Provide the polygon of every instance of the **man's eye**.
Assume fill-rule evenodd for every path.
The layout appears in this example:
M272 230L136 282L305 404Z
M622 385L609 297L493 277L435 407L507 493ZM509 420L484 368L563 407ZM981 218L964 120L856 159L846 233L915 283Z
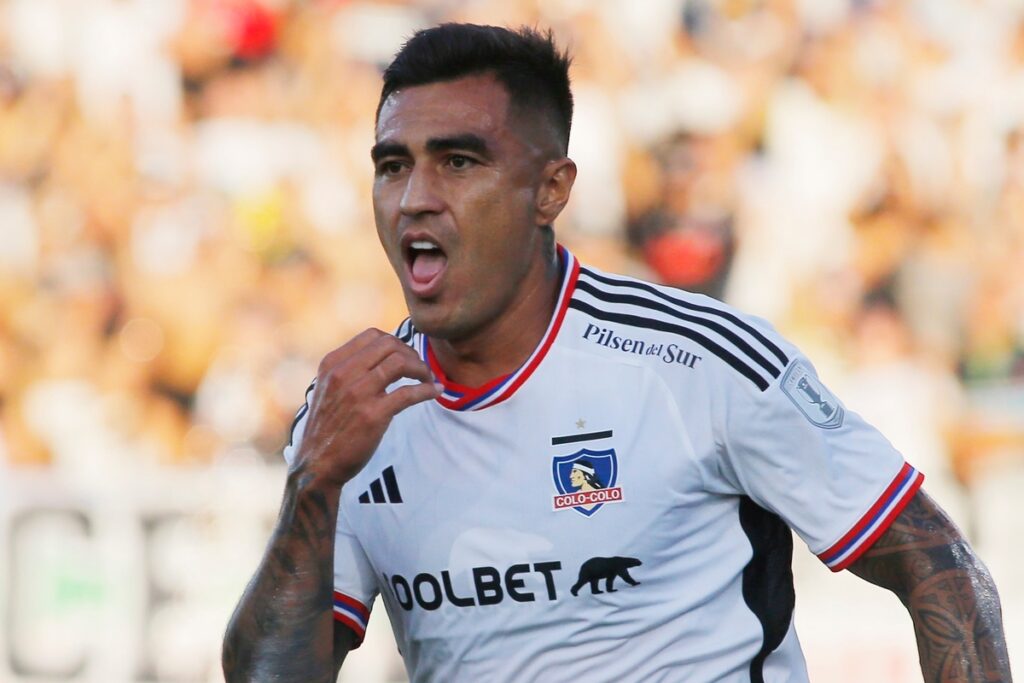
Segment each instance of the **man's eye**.
M397 161L385 161L380 164L378 168L380 174L385 175L394 175L399 173L402 171L403 165Z
M449 165L453 168L457 170L465 169L472 165L474 162L471 158L461 155L452 155L448 160Z

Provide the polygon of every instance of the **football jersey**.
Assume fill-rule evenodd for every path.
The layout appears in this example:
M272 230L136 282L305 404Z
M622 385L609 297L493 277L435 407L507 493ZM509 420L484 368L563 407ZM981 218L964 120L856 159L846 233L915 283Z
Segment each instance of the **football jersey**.
M792 530L834 571L850 565L887 527L919 487L923 478L879 433L843 405L819 380L811 363L766 323L710 298L584 267L559 246L562 275L556 309L542 340L520 369L476 388L448 381L426 338L407 321L395 332L427 361L444 390L440 398L408 408L394 418L367 466L342 489L336 536L334 615L361 637L377 596L386 608L411 681L591 681L785 682L808 680L793 624ZM300 410L285 454L290 463L301 442L309 405Z

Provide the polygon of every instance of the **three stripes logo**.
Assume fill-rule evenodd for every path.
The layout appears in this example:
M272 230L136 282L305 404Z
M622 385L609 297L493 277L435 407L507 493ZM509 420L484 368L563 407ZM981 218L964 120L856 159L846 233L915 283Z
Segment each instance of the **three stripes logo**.
M362 493L357 500L362 504L399 504L403 502L395 474L393 466L388 466L382 471L381 476L372 481L368 490Z

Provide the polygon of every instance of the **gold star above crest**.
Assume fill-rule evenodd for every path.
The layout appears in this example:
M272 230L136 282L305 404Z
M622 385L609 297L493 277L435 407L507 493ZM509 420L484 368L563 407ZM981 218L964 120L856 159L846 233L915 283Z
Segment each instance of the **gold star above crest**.
M581 429L585 428L586 422L581 418L575 422L577 429Z

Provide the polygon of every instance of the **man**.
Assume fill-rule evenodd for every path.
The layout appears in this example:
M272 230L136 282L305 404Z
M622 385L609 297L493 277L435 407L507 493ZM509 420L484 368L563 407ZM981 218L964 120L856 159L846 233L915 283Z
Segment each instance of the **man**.
M415 34L385 72L373 150L375 219L380 240L402 285L411 316L393 336L369 329L324 357L284 453L290 466L280 517L268 548L227 629L223 662L227 681L333 681L348 651L359 645L376 595L384 601L412 681L779 681L805 681L807 673L792 624L791 527L834 570L845 568L896 593L913 616L927 681L1010 681L998 600L990 577L951 522L919 488L922 478L880 435L842 405L818 380L808 360L764 323L710 299L582 267L568 251L554 244L551 226L569 198L577 168L566 156L572 108L565 56L537 32L448 24ZM605 486L579 492L572 475L582 461Z

